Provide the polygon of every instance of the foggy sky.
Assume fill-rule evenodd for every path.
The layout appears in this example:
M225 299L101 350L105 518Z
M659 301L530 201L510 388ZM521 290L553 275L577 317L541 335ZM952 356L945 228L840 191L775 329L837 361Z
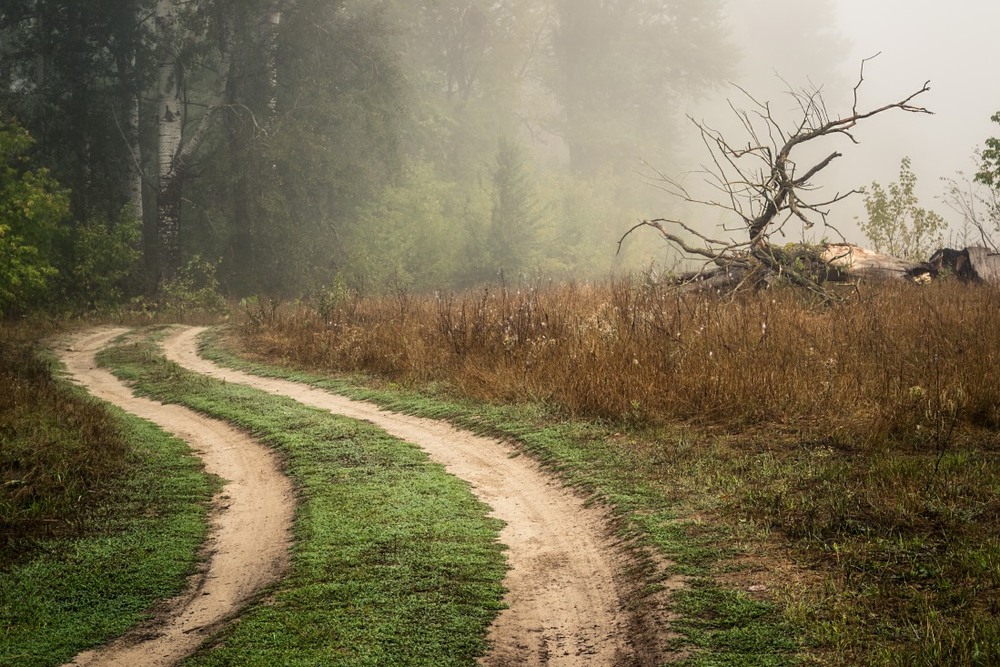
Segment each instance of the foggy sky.
M1000 110L1000 82L997 78L997 41L1000 35L1000 3L995 0L952 0L948 2L901 0L837 0L841 28L853 42L854 61L865 55L883 51L870 70L872 83L896 94L929 78L932 90L924 96L923 104L935 112L934 116L898 116L862 138L864 159L859 162L859 169L882 183L893 178L898 171L898 157L909 154L923 191L939 195L941 191L940 178L953 176L960 169L970 173L974 168L972 154L989 136L1000 136L1000 125L990 122L990 116ZM947 218L953 214L939 203L934 206Z
M873 180L885 185L897 179L901 157L911 156L921 205L939 212L955 227L958 217L939 200L944 191L941 177L954 177L957 171L974 172L973 153L989 136L1000 136L1000 126L989 121L991 115L1000 110L1000 85L995 74L998 65L995 45L1000 37L1000 3L996 0L952 0L944 3L921 0L729 0L729 13L734 42L743 48L744 63L734 80L765 99L780 101L784 87L776 73L794 86L821 85L832 116L850 112L851 90L857 81L861 59L881 52L878 58L866 64L865 81L860 93L859 110L899 101L930 80L931 90L913 101L935 113L931 116L891 111L857 126L858 147L844 141L833 146L844 155L817 179L832 190L843 191L870 184ZM725 99L736 99L731 88L691 107L694 117L725 125ZM852 219L864 213L862 198L856 197L851 204L835 209L834 221L850 242L863 242Z

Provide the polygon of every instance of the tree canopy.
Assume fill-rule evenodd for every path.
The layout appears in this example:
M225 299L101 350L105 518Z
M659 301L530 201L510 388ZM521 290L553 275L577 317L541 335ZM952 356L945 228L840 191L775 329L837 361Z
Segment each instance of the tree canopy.
M364 0L93 0L15 0L0 10L0 110L35 137L30 156L63 195L69 212L54 221L58 260L50 261L61 282L105 299L161 291L196 257L210 262L227 294L299 294L342 277L371 286L400 279L412 286L455 286L487 278L501 265L518 273L583 274L613 267L616 232L610 221L626 219L642 204L633 200L635 167L641 158L660 166L672 159L683 101L724 80L735 64L722 21L723 3L682 0L444 0L434 3ZM99 287L98 272L112 276Z
M980 156L981 161L980 169L975 178L978 182L982 183L994 189L1000 189L1000 138L992 137L985 140L985 148L981 151ZM996 112L991 118L992 122L1000 124L1000 112Z

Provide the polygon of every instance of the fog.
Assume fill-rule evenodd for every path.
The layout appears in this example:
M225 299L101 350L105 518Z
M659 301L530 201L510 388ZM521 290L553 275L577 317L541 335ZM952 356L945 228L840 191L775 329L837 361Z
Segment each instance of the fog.
M156 291L191 267L203 267L228 295L342 293L345 286L368 290L470 287L498 280L580 279L677 262L677 251L654 230L642 229L618 242L640 219L678 218L711 238L747 240L746 224L724 206L698 207L655 187L660 172L703 194L705 175L697 169L711 159L690 117L722 133L731 147L750 140L731 108L766 102L780 127L792 132L802 113L788 90L821 90L830 117L849 115L861 62L868 58L857 107L860 113L903 100L929 82L930 90L913 101L934 115L892 110L860 122L853 132L857 145L841 134L796 148L792 157L799 176L835 151L843 155L813 177L815 203L876 182L885 187L898 179L901 159L908 156L917 179L918 206L935 210L957 229L962 222L943 200L945 179L976 171L974 152L1000 130L989 118L1000 109L1000 87L993 86L1000 1L954 0L950 3L883 0L448 0L415 3L398 0L303 0L275 5L230 0L156 3L156 22L175 23L176 34L151 29L137 42L133 18L145 15L145 2L122 0L120 21L94 20L80 2L49 0L0 9L0 119L15 119L33 139L30 158L70 194L57 224L35 240L39 226L26 217L10 234L32 240L43 273L63 276L51 290L91 303L76 257L107 255L120 263L92 271L112 296ZM863 196L833 205L825 227L771 226L775 243L844 239L865 245L856 220L864 215ZM58 241L94 224L101 232L99 252ZM114 240L120 230L142 237L142 244ZM180 20L188 8L203 18ZM47 10L42 22L27 7Z
M1000 3L989 0L960 0L944 3L881 0L873 3L860 0L838 0L838 17L845 34L851 38L853 60L882 50L882 55L872 64L869 94L885 90L889 99L929 78L932 89L922 102L936 114L930 117L901 115L883 121L862 136L864 143L858 151L857 169L867 180L891 178L900 156L909 154L927 192L940 192L939 178L954 176L955 171L972 169L972 153L988 137L997 135L1000 127L990 122L990 116L1000 109L1000 88L996 84L994 74L997 32L1000 27Z
M877 181L882 184L897 180L901 157L910 156L917 179L920 204L942 214L954 226L960 221L942 200L944 178L955 177L957 171L975 172L974 153L987 137L1000 135L1000 126L990 122L990 116L1000 110L1000 88L994 81L996 32L1000 26L1000 3L986 0L959 0L947 3L917 2L910 0L808 0L804 2L730 0L727 15L734 42L742 48L740 68L733 82L779 109L792 109L785 82L795 88L820 86L832 116L850 112L852 89L858 81L861 59L880 54L865 65L865 80L859 91L859 111L901 100L929 80L931 89L913 101L935 115L912 114L894 110L859 124L854 133L858 146L840 138L826 145L844 154L815 179L828 191L842 192ZM736 144L742 139L725 102L728 98L739 106L747 106L741 92L730 87L688 104L686 111L695 118L725 130ZM863 199L857 196L834 208L829 220L851 241L863 242L854 220L864 213ZM685 156L686 168L693 168L706 157L693 144Z

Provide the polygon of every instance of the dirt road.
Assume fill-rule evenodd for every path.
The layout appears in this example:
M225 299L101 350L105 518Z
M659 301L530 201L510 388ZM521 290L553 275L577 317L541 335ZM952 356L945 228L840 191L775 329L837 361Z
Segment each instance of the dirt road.
M632 645L634 622L624 609L621 575L623 556L610 535L607 512L586 505L582 498L559 485L530 458L518 455L510 445L457 429L443 422L385 411L372 404L356 401L295 382L255 376L215 365L197 354L196 339L204 328L183 328L163 341L166 356L188 369L229 382L246 384L342 415L371 422L395 436L420 446L449 472L469 482L475 494L493 509L493 515L507 522L500 539L508 547L507 608L496 621L489 636L495 647L481 663L496 667L542 665L562 666L655 664L652 656Z
M96 396L148 420L190 443L205 463L206 470L228 481L214 500L206 563L183 594L156 610L155 618L102 649L81 654L69 665L77 666L124 667L173 665L189 654L263 587L277 580L287 568L290 530L294 509L293 487L271 451L231 427L185 409L133 396L131 391L108 371L96 367L95 354L125 329L104 329L81 334L58 351L72 378Z
M474 493L506 524L500 539L508 548L507 605L489 632L493 649L480 663L492 667L535 666L624 666L661 664L648 627L658 625L660 619L641 617L625 599L629 585L622 574L628 559L611 534L608 512L592 506L544 473L537 463L501 442L455 429L446 423L384 411L378 407L293 382L255 376L217 366L197 355L196 340L202 328L180 328L162 343L167 356L187 369L233 383L245 384L345 416L371 422L395 436L416 444L453 474L469 482ZM187 604L202 607L201 595L194 591L162 620L161 637L136 646L136 634L96 654L80 656L74 665L167 664L193 649L203 636L193 629L208 627L235 611L249 589L241 585L229 593L211 593L211 600L230 600L231 607L199 616ZM269 474L253 483L256 501L266 488L281 506L252 512L270 516L278 525L269 528L281 536L275 559L258 574L241 558L247 555L258 565L263 546L236 542L224 547L224 539L258 540L265 532L240 520L228 529L222 525L237 504L235 497L218 516L213 559L199 586L215 583L214 567L225 567L261 584L272 580L283 567L287 530L291 517L290 488L283 476ZM93 354L122 330L93 333L76 341L62 356L72 374L92 392L197 443L209 433L231 430L179 408L135 398L108 373L94 368ZM226 452L245 452L259 446L230 431L221 437ZM251 468L273 468L273 460L265 453ZM216 473L233 480L238 473L209 464ZM232 482L225 491L231 498L241 482ZM213 458L212 444L196 444ZM128 660L114 657L134 649ZM264 539L274 553L273 538Z

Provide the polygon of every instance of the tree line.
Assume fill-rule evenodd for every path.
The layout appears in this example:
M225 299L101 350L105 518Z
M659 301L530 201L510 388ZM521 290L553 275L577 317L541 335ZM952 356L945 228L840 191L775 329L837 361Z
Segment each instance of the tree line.
M338 277L375 286L399 281L412 286L472 283L503 272L510 275L539 270L555 274L610 267L612 242L639 156L662 163L670 158L680 100L723 80L732 66L721 21L722 3L678 0L443 0L413 3L389 0L18 0L0 9L0 112L6 187L15 182L47 196L46 211L4 218L4 236L22 269L8 263L10 303L48 297L85 303L159 291L189 271L210 265L228 294L298 293ZM24 192L10 201L36 201Z
M217 284L228 295L299 295L338 281L360 289L462 287L498 278L588 276L667 257L663 244L631 241L614 254L623 225L661 204L636 172L644 164L668 170L691 130L682 112L688 101L732 78L742 58L727 29L721 0L109 0L12 0L0 8L0 254L0 310L10 313L53 302L87 309L141 295L152 302L175 289Z

